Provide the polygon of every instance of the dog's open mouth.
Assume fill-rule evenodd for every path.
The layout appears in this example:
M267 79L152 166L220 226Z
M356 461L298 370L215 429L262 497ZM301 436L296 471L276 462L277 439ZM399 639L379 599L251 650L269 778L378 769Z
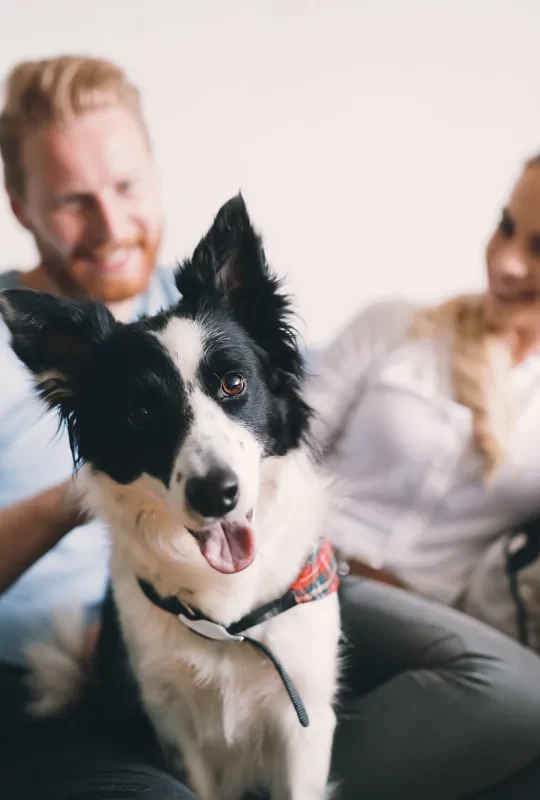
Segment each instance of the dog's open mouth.
M224 520L218 521L204 529L196 530L188 529L199 544L201 553L212 568L219 572L228 574L239 572L247 568L253 561L256 554L255 539L253 530L246 517L246 521L234 521ZM251 522L251 513L248 518Z

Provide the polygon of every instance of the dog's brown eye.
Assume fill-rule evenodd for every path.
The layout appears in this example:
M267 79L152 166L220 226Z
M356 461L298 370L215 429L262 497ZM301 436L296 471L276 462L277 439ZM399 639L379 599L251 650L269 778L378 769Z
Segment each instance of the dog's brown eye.
M233 373L229 373L222 378L221 385L221 389L224 394L231 397L240 395L244 390L246 385L244 380L240 375Z
M149 413L146 408L142 407L133 409L128 416L128 422L135 427L141 427L145 424L149 417Z

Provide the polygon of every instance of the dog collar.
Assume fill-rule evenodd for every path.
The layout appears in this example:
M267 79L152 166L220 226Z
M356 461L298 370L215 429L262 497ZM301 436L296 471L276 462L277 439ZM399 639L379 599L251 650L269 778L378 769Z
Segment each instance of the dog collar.
M261 651L270 659L276 669L293 704L300 722L306 728L309 724L309 719L304 705L296 688L278 660L264 644L245 635L246 631L298 605L319 600L337 591L339 584L338 567L330 540L323 538L314 548L299 576L284 595L257 608L229 626L225 626L211 619L198 609L192 607L173 596L162 597L151 583L139 577L138 582L147 599L163 610L175 616L187 627L200 636L217 641L236 643L247 642Z

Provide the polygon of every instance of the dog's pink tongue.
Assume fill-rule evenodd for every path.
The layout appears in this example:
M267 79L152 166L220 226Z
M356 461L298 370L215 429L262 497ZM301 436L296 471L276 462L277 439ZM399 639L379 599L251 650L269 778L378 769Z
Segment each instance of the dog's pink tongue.
M233 573L241 571L251 564L255 556L255 540L253 530L245 523L229 521L222 521L199 533L201 553L213 569L223 573Z

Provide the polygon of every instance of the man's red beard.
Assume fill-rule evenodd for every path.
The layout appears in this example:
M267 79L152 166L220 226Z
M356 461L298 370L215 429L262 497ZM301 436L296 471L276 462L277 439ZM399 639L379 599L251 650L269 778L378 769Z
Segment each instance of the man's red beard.
M63 292L73 297L88 297L100 300L108 304L122 302L133 298L147 288L151 276L155 268L160 242L159 233L152 237L146 236L134 240L116 243L91 251L84 248L77 248L67 263L62 264L43 255L42 260L43 268ZM137 249L140 254L140 261L137 269L125 274L108 273L101 270L96 263L118 248Z

